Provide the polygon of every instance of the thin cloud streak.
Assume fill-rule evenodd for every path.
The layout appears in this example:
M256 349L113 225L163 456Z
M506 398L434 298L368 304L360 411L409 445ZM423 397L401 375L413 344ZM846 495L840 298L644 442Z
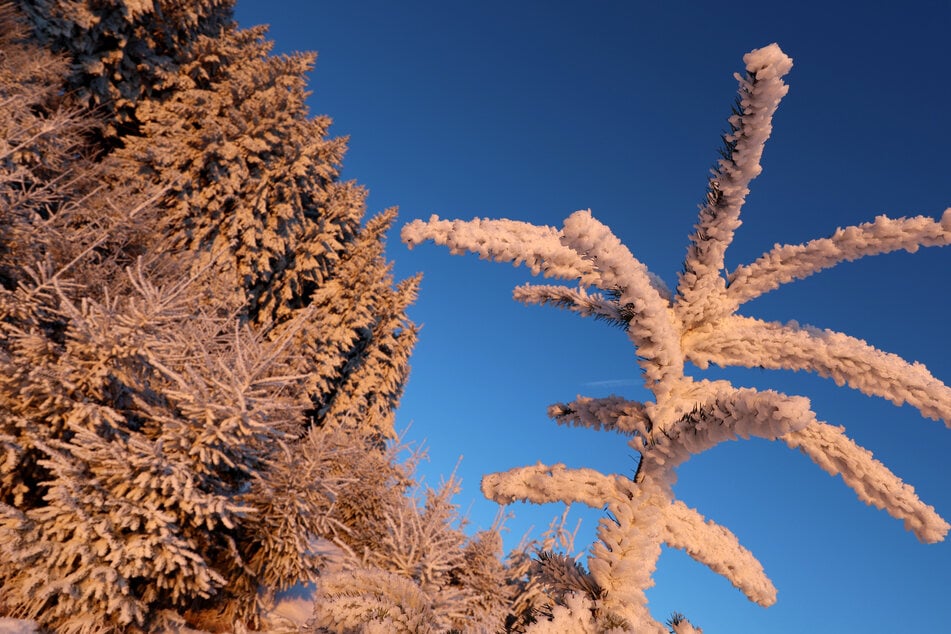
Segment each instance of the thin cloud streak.
M584 387L613 387L636 386L641 384L643 382L636 379L609 379L607 380L592 381L583 383Z

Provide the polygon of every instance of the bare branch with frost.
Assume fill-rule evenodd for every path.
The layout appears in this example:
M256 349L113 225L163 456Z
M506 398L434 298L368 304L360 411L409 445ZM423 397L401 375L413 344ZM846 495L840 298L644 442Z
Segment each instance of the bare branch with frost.
M683 358L680 353L678 329L668 302L654 287L646 266L639 262L611 231L607 226L592 217L590 211L577 211L567 218L564 227L562 241L595 265L600 275L602 288L617 288L619 293L618 303L632 315L627 332L636 349L648 388L656 395L667 391L671 382L683 375Z
M478 254L482 259L489 259L500 262L509 262L516 266L524 264L535 274L570 280L580 279L583 285L598 286L599 280L592 264L584 259L575 251L562 244L560 232L555 228L547 226L538 226L523 222L505 219L496 220L476 219L470 221L444 220L433 214L428 221L415 220L405 225L401 231L401 240L411 248L426 240L449 247L451 253L457 255L467 252Z
M891 516L904 521L905 529L915 533L919 540L925 543L935 543L943 540L948 533L949 524L935 512L934 508L922 502L911 486L905 483L874 457L871 452L858 445L844 434L845 427L816 422L802 429L784 436L783 440L792 448L798 448L824 470L833 475L841 475L844 482L857 493L860 500L879 509L885 509Z
M563 463L550 466L539 464L533 466L516 468L505 472L486 475L482 481L482 491L484 495L500 504L508 504L519 501L541 504L553 502L563 502L567 504L579 502L594 508L600 508L618 496L617 482L622 476L607 476L592 469L569 469Z
M894 354L882 351L861 340L838 332L800 325L795 322L783 324L738 316L729 316L712 325L685 335L683 345L688 359L703 369L711 362L721 366L760 367L771 369L804 370L832 379L840 386L847 385L867 395L880 396L897 405L908 403L920 411L924 417L943 421L951 428L951 389L933 376L923 364L909 362Z
M775 43L744 55L747 73L745 78L735 75L739 83L739 109L728 119L732 132L724 137L726 148L709 181L706 203L701 207L698 223L690 244L678 285L677 312L686 325L694 325L723 314L722 300L725 284L722 274L725 252L741 222L738 217L749 190L748 185L762 170L760 162L764 145L771 133L773 115L789 88L781 79L792 69L792 61Z
M695 560L728 579L738 589L752 601L765 607L775 604L777 592L775 587L766 575L760 562L745 548L741 546L736 536L726 528L704 518L699 512L686 506L683 502L675 501L663 513L664 542L671 547L684 550Z
M625 328L628 324L625 314L620 308L617 301L608 299L597 293L590 294L582 287L575 289L557 285L546 285L527 284L514 288L513 299L528 305L549 305L570 310L584 317L594 317Z
M894 219L879 215L873 222L837 229L832 236L797 245L778 245L750 264L738 267L729 277L729 286L726 293L732 310L744 303L791 281L805 278L844 261L851 261L867 256L887 253L904 249L913 253L921 246L948 246L951 242L951 207L944 212L940 221L926 216Z

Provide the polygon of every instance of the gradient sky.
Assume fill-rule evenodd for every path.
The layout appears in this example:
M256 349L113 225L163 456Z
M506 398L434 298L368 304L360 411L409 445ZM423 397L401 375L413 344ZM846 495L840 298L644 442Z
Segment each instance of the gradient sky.
M799 243L883 214L939 216L951 203L951 2L869 2L847 12L846 3L504 2L237 0L241 25L270 24L277 51L316 50L320 55L311 82L311 110L334 118L333 134L351 137L343 175L370 188L369 211L400 206L398 224L435 213L447 218L504 217L557 226L574 210L590 207L648 267L673 287L733 98L744 52L776 41L795 62L763 159L764 173L753 182L735 242L726 255L729 268L748 262L777 243ZM546 405L583 395L646 399L629 341L621 330L550 308L526 307L511 301L511 288L530 279L526 271L425 245L409 252L399 241L397 226L387 249L399 279L423 271L422 295L409 314L423 326L397 424L431 453L421 472L432 485L457 468L465 487L457 499L476 529L490 525L497 508L478 493L481 474L542 461L632 475L636 461L622 439L605 433L559 428L545 417ZM648 597L658 619L680 610L709 634L948 631L951 621L951 542L924 546L895 519L858 501L852 491L784 444L743 441L719 446L683 465L676 492L687 504L734 531L762 563L779 590L778 604L766 610L750 603L724 580L678 551L665 550ZM940 379L951 382L948 277L951 253L947 248L866 258L788 285L745 306L743 314L771 320L791 320L839 330L926 366ZM898 408L811 375L764 371L710 371L703 376L810 397L820 419L839 424L951 520L951 431L906 406ZM560 508L514 505L505 540L512 547L531 525L543 529ZM591 543L600 512L580 510L579 549Z

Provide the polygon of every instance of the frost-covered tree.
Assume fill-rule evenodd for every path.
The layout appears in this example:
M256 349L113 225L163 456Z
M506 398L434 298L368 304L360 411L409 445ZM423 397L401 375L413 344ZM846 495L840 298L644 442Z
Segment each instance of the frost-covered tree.
M362 550L351 550L338 568L318 578L314 617L308 631L335 634L369 631L407 634L457 632L502 632L517 589L510 581L511 573L502 564L501 540L497 526L468 537L464 531L464 523L451 499L458 491L458 482L452 478L437 489L426 489L420 498L396 494L380 510L378 541L364 545Z
M361 521L342 520L347 526L362 525L362 542L348 542L316 581L312 614L303 631L314 634L348 634L356 632L385 632L389 634L446 633L488 634L501 632L522 633L540 617L550 612L564 593L563 570L569 567L576 575L579 567L565 556L553 554L554 549L572 551L575 534L565 530L566 513L537 540L525 540L503 556L501 537L505 517L499 516L491 528L467 535L466 520L452 501L461 484L454 476L436 488L420 486L412 477L417 456L403 463L390 488L375 486L381 470L372 462L356 463L344 488L351 487L361 495L345 495L348 500L364 499L368 501L344 514L358 513Z
M358 512L364 502L404 493L409 483L383 442L393 436L393 412L406 379L415 330L404 311L415 295L416 279L394 284L382 245L393 210L363 222L365 191L338 178L344 142L326 137L329 119L310 118L303 104L310 56L271 57L261 29L240 31L230 19L230 3L48 1L0 4L0 360L0 615L29 618L59 633L155 630L184 623L217 632L260 626L272 593L315 579L335 553L371 543L376 525Z
M547 632L668 631L648 613L644 591L649 588L662 544L681 549L726 578L751 600L768 607L776 600L776 590L753 555L729 532L676 499L673 489L677 467L690 457L727 440L752 436L781 441L803 452L829 473L841 476L863 501L898 517L924 543L944 539L950 526L907 485L844 434L844 428L818 421L805 397L735 387L728 382L696 379L684 373L688 361L703 369L711 364L811 371L868 394L916 407L924 416L951 424L951 390L918 363L911 363L841 333L791 323L770 323L738 314L740 305L785 283L811 275L840 262L875 254L951 244L951 208L938 219L924 216L894 219L880 216L872 222L837 230L832 236L803 244L777 246L755 261L726 273L723 257L740 223L739 215L751 181L761 172L760 159L778 105L788 88L782 80L793 64L775 43L745 55L746 76L739 76L739 97L719 161L712 174L676 290L667 289L589 210L573 213L560 229L509 220L414 221L403 228L402 239L411 247L428 239L451 248L452 253L473 252L485 258L527 265L534 274L580 282L578 287L530 284L515 289L515 299L530 304L550 304L621 325L626 330L653 401L640 403L618 397L577 399L548 409L555 422L620 433L641 456L634 477L554 464L518 468L484 477L482 491L495 502L578 502L607 510L588 560L588 570L561 576L575 580L547 621L527 630ZM693 630L679 614L669 624L677 632Z

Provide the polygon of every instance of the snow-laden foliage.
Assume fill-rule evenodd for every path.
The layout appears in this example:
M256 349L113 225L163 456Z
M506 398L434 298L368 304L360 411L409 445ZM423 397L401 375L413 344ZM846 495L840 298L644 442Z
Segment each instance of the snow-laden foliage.
M727 274L723 258L740 223L739 215L751 182L761 171L760 160L776 108L788 89L782 78L792 68L792 61L774 43L745 55L746 76L739 76L739 98L724 139L724 151L711 177L675 292L671 292L588 210L569 215L560 229L510 220L417 220L403 227L402 239L411 247L427 240L449 247L452 253L474 252L485 258L527 265L533 273L578 282L579 288L532 284L516 288L515 299L531 304L550 304L624 326L654 401L642 403L613 397L553 405L548 412L558 423L614 431L625 436L641 457L635 477L553 465L523 467L484 477L483 492L503 505L513 501L582 503L607 510L588 560L589 571L560 576L576 580L539 631L606 631L609 627L597 619L614 618L618 631L667 632L648 612L646 595L663 544L681 549L729 580L751 600L765 606L775 603L776 591L760 565L730 532L674 498L675 469L690 457L726 440L753 437L784 440L854 489L861 500L888 511L925 543L943 540L950 526L906 484L835 427L817 420L805 398L735 387L726 382L694 379L683 372L686 360L703 369L709 364L808 370L869 394L912 405L925 416L951 424L951 390L918 363L911 363L844 334L797 324L769 323L736 314L744 303L787 282L812 275L839 262L901 249L913 252L920 246L945 246L951 243L951 208L941 216L875 220L802 245L777 246L752 263ZM676 632L696 631L678 614L668 624Z
M383 238L396 213L392 209L364 222L364 190L338 180L344 142L326 137L329 119L311 119L303 105L309 56L272 57L261 29L237 30L227 2L48 1L0 5L0 616L31 619L56 632L184 631L188 627L227 632L259 627L274 593L316 579L350 551L380 569L390 531L384 510L404 504L410 477L388 445L416 331L404 312L415 296L416 278L395 284L383 254ZM466 589L459 613L498 612L494 585L469 576L467 564L458 586ZM455 544L460 558L502 567L488 539Z
M183 62L174 78L174 90L161 100L143 100L135 110L143 134L125 139L125 147L114 154L116 179L132 179L164 188L160 203L165 213L159 232L163 251L197 253L190 266L194 272L211 266L219 280L213 292L233 294L232 300L245 306L246 315L269 331L272 338L290 336L298 353L295 371L306 376L314 407L309 414L317 424L372 425L382 437L392 437L392 415L405 379L409 353L415 341L415 328L405 319L405 309L415 298L417 278L394 285L383 255L383 236L396 215L390 209L361 226L367 192L358 186L337 180L345 146L342 139L328 138L329 117L308 118L304 75L312 67L313 55L272 56L262 28L243 31L231 29L214 38L201 36L193 44L194 58ZM301 310L310 312L306 319L294 319Z
M497 632L502 630L518 587L510 582L511 572L502 565L501 539L497 527L469 536L465 535L463 522L450 498L458 491L458 482L452 478L437 489L428 489L420 496L393 495L377 508L379 540L351 550L339 565L319 578L314 599L315 615L309 626L311 632L337 634L374 631L411 634L418 632Z
M216 37L199 37L193 44L194 58L184 62L173 77L174 91L163 100L143 100L135 110L142 134L128 138L117 157L124 165L120 174L168 185L165 203L168 213L163 232L170 248L202 252L196 267L229 253L224 274L231 276L228 286L242 291L253 315L263 311L281 317L305 302L304 297L329 278L343 251L359 229L363 196L353 185L335 182L345 146L343 140L327 138L328 117L307 118L305 75L312 67L313 55L271 56L263 27L242 31L230 30Z
M230 23L233 0L112 0L105 2L97 0L13 0L29 16L32 28L39 42L66 56L69 61L69 71L65 78L65 87L86 106L94 106L104 117L104 134L111 136L133 130L136 124L134 111L142 98L155 96L172 86L177 66L191 56L190 48L198 36L217 34Z

